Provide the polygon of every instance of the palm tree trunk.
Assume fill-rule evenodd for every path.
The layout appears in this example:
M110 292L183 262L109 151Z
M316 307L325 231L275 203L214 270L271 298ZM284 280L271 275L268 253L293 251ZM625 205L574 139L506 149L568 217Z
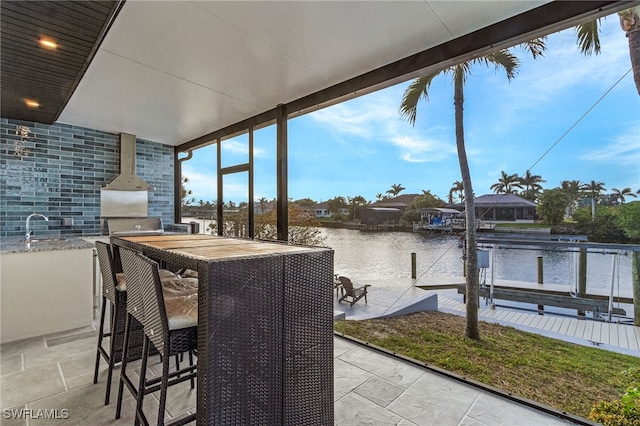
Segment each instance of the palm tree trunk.
M466 328L465 333L466 337L476 340L480 339L478 320L478 295L479 279L477 263L477 243L475 222L476 222L473 191L464 140L463 113L463 105L464 101L462 73L457 73L454 83L454 103L455 111L456 143L464 190L465 198L466 222L466 262L465 266L466 276Z
M592 200L591 198L592 204L592 220L595 220L595 214L596 204L595 197L596 196L592 195Z
M640 95L640 17L638 12L640 8L636 7L627 11L630 19L621 20L621 24L626 33L628 40L630 56L635 84L639 95ZM629 27L625 27L625 23L629 25Z

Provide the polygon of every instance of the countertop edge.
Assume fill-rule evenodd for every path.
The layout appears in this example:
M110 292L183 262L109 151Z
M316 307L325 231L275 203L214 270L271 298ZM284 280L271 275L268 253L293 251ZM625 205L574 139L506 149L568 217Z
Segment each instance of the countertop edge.
M24 238L18 237L4 237L0 245L0 255L13 254L28 253L50 251L67 250L90 249L95 247L95 242L87 241L90 239L94 241L99 238L95 237L64 237L66 241L53 241L29 243L23 242Z

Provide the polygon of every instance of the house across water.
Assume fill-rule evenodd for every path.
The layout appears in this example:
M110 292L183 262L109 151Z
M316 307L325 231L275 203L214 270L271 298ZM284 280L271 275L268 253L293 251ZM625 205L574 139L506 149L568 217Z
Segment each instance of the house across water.
M537 204L514 194L486 194L474 199L476 218L481 221L506 222L512 221L533 223L536 218L535 214ZM459 203L452 206L461 210L465 208L464 203Z

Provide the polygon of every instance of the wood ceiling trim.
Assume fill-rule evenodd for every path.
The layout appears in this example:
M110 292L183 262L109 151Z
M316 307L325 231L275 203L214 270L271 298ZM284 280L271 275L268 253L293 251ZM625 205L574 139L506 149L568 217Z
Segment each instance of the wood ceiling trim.
M113 21L124 4L124 0L117 1L19 1L3 0L0 4L2 13L0 27L2 39L1 49L2 83L2 117L51 124L56 121L80 81ZM57 50L47 50L40 47L38 41L43 36L49 37L58 43ZM39 109L28 109L24 104L24 98L36 99L40 104Z

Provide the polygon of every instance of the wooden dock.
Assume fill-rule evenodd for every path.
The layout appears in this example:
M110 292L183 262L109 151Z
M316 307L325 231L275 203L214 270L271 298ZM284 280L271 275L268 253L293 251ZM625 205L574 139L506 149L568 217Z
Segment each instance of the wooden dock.
M482 308L477 312L481 320L489 322L497 322L541 334L555 334L568 340L575 339L585 340L591 342L596 346L606 345L614 349L619 348L626 352L631 351L640 355L640 327L627 324L580 319L555 315L540 315L536 313L524 312L513 310ZM464 315L466 308L464 303L438 294L439 309L443 308Z
M558 312L548 311L543 316L534 311L506 308L499 306L496 310L481 306L478 313L481 321L495 322L558 339L573 341L578 339L585 343L591 342L596 346L611 350L633 354L640 357L640 328L629 324L614 322L610 323L590 318L586 319L559 315ZM466 306L457 293L457 285L465 282L464 277L436 277L424 276L417 280L409 278L393 278L361 279L356 281L357 285L369 284L369 304L357 303L353 306L338 303L337 298L334 298L334 314L344 313L347 320L359 320L386 316L399 307L403 308L412 304L429 294L437 294L438 302L438 310L462 316L466 314ZM510 281L510 285L538 285L533 283L521 283ZM543 284L544 288L553 289L552 285ZM560 287L566 291L566 286L555 286Z
M540 284L536 283L510 280L499 280L493 287L508 290L519 290L528 291L534 293L542 293L554 295L569 295L570 287L566 285L550 284ZM465 277L428 277L423 277L416 281L415 285L425 290L446 289L455 289L460 285L464 285L466 282ZM597 300L608 300L609 296L607 289L595 288L597 289L588 289L588 293L583 296L589 298ZM625 294L614 294L614 303L634 304L632 294L623 293Z

